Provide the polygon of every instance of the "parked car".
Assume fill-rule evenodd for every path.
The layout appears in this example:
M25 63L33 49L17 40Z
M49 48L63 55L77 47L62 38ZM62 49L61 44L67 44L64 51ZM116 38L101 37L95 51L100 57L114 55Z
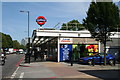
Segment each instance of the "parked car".
M24 54L24 51L16 51L16 54Z
M6 51L6 54L9 55L11 53L8 51Z
M104 53L99 53L89 56L81 58L80 57L80 61L79 59L80 63L88 63L90 65L94 65L96 63L100 63L100 64L104 63ZM106 53L106 63L111 65L115 65L115 56L114 56L110 54Z

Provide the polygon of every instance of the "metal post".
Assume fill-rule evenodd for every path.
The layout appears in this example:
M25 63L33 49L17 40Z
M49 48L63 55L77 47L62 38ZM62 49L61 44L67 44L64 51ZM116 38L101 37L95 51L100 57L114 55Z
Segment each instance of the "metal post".
M29 37L29 11L27 11L28 15L28 39ZM29 44L29 39L28 42Z
M29 31L29 11L19 11L22 12L27 12L28 16L28 52L25 56L25 62L31 63L30 62L30 44ZM28 59L27 60L27 58L28 58Z
M73 61L72 52L71 55L71 66L73 66Z
M27 11L28 15L28 49L29 61L28 61L30 64L30 44L29 31L29 11Z
M59 34L58 39L58 48L57 46L58 50L58 56L57 54L58 58L58 62L60 62L60 38L61 34Z

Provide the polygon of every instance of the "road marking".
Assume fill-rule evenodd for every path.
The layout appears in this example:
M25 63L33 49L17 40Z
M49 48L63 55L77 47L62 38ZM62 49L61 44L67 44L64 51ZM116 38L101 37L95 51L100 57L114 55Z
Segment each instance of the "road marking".
M13 74L12 73L11 79L13 79L17 73L16 72L18 71L19 67L17 67L17 68Z
M16 67L20 67L19 66L24 59L24 55L16 65Z
M12 73L11 79L13 79L17 73L16 74L17 70L18 72L19 66L24 59L24 55L17 64L16 63L17 68L13 74Z
M24 72L21 73L19 78L23 78L24 74Z

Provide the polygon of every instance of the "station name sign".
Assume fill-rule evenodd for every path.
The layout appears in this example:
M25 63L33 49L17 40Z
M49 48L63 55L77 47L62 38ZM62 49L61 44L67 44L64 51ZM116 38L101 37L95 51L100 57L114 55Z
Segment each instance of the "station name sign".
M73 43L73 38L60 38L60 43Z

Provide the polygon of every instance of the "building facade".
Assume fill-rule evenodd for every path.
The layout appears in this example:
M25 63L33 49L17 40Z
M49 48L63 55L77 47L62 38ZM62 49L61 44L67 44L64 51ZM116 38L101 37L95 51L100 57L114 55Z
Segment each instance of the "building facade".
M44 53L47 57L50 60L54 60L58 62L63 61L69 61L71 57L72 56L74 60L78 60L81 57L88 56L86 55L90 55L100 52L104 51L103 50L103 46L99 41L95 41L95 39L91 37L91 35L89 31L85 30L79 31L75 31L53 30L42 30L38 29L33 31L32 40L32 48L36 48L40 53L38 54L42 54ZM119 36L118 32L113 36L110 37L114 40L119 40L118 39L118 34ZM108 44L110 49L111 45L113 46L110 41ZM118 47L120 46L118 45L113 45ZM113 41L115 42L117 41Z

